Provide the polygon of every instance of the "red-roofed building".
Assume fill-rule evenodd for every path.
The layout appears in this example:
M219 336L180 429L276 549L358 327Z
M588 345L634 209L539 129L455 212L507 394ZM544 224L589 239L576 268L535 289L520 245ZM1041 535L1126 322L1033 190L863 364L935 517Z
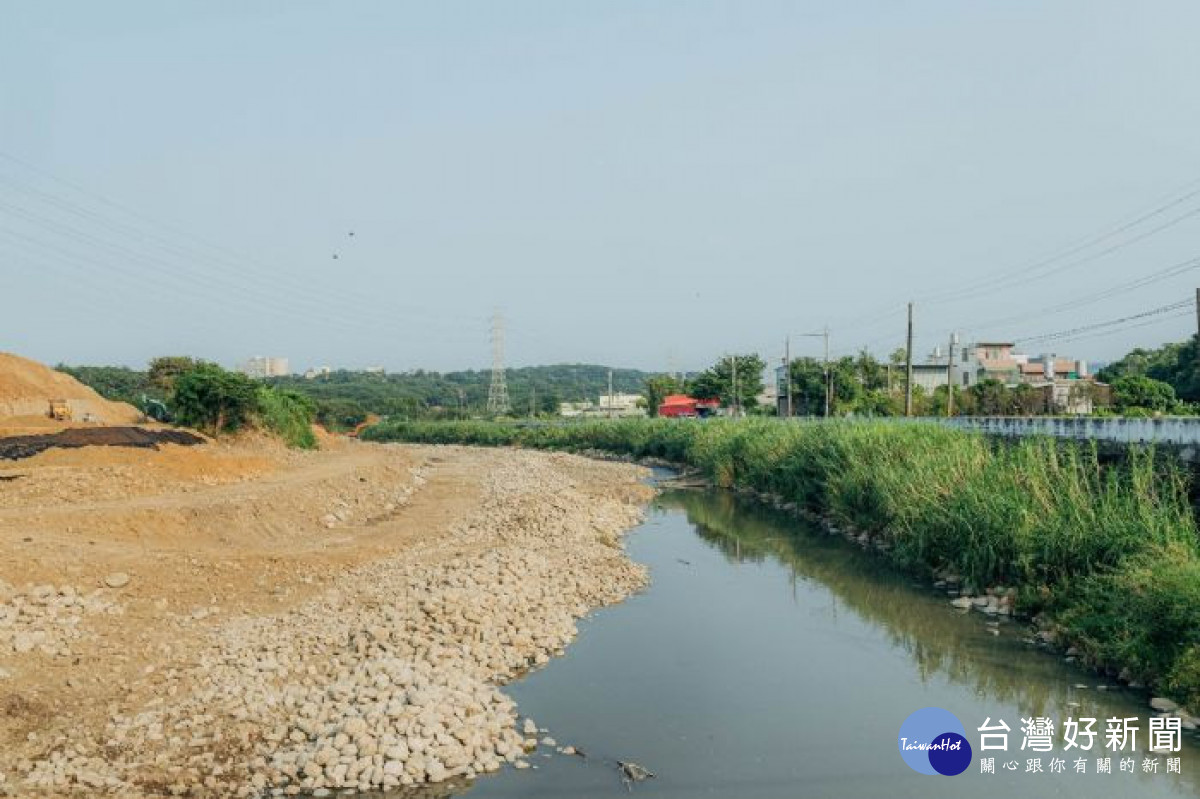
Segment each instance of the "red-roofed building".
M700 417L714 415L720 406L719 399L700 400L684 395L677 394L675 395L668 395L658 407L658 416L667 418Z

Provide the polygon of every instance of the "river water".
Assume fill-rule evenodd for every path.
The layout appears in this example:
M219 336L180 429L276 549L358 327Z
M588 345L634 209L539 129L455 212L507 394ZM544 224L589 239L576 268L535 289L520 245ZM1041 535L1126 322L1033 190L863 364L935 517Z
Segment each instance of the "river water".
M724 491L668 491L656 500L644 524L628 536L629 555L651 568L649 589L580 623L580 635L561 657L505 689L558 742L586 751L588 758L538 752L529 758L536 768L481 777L466 792L470 799L498 797L614 797L631 793L649 797L977 797L1190 797L1200 792L1200 749L1185 731L1182 751L1173 755L1148 753L1149 711L1144 694L1113 688L1101 691L1104 680L1024 641L1023 624L1004 622L995 635L981 614L956 612L944 596L910 581L844 540L808 528L800 521ZM897 751L898 728L909 714L928 705L947 709L961 720L976 756L958 777L926 776L908 769ZM1079 749L1066 750L1058 733L1051 753L1022 751L1021 718L1099 718L1084 775L1075 771ZM1108 717L1138 717L1137 751L1107 752L1102 729ZM980 725L1002 718L1011 728L1007 751L980 751ZM626 787L612 762L617 759L636 761L658 775ZM1112 774L1097 774L1096 758L1112 757ZM995 757L996 774L981 773L980 756ZM1136 773L1121 772L1121 757L1135 757ZM1179 757L1180 774L1167 773L1167 756ZM1066 760L1065 773L1051 773L1052 758ZM1026 771L1032 757L1041 757L1043 772ZM1157 773L1143 771L1145 758L1157 758Z

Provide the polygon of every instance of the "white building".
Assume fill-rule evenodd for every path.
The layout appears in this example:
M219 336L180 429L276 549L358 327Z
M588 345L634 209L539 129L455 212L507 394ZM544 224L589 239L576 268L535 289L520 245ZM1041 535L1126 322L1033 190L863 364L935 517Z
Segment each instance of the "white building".
M332 367L328 366L320 366L318 367L308 369L304 374L305 378L310 380L326 376L332 374Z
M252 378L259 379L274 377L286 376L290 374L289 361L286 357L255 356L238 367L238 371Z
M614 393L613 395L601 394L597 402L565 402L560 404L560 415L566 417L621 417L646 416L646 409L638 406L643 398L638 394Z

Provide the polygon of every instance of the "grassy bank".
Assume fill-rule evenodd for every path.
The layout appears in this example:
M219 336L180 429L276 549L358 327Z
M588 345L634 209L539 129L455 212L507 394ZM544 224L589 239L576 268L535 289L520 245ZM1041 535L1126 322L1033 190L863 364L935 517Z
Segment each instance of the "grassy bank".
M1145 452L1135 452L1121 465L1102 467L1092 447L1039 439L1000 444L975 434L930 426L855 422L787 425L774 421L716 421L632 420L535 427L483 422L392 422L369 429L365 439L577 450L593 449L638 457L654 456L697 468L720 485L765 491L876 537L895 563L914 574L954 571L976 592L992 586L1015 586L1021 611L1045 615L1087 663L1119 672L1200 708L1200 547L1183 469Z

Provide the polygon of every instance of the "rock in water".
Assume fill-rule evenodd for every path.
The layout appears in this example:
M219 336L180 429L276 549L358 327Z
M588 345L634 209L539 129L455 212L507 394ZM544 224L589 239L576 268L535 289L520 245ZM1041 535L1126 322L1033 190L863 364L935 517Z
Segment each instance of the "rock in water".
M618 766L626 783L637 782L656 777L655 775L642 765L633 762L617 761Z

